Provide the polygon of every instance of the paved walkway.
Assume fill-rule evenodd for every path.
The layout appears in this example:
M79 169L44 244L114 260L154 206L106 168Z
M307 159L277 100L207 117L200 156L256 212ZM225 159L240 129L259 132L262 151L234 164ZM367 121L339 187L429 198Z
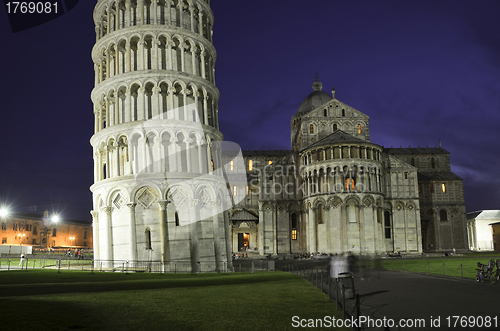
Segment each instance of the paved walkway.
M374 319L393 319L396 325L389 330L434 330L438 328L445 328L451 325L450 329L457 330L500 330L500 284L492 285L488 283L477 283L473 280L442 277L391 271L373 271L370 277L364 279L356 278L355 283L356 291L360 296L361 316L369 316ZM425 326L415 327L397 327L400 319L412 319L412 323L416 324L415 319L421 319L425 322ZM486 327L487 315L491 320L491 327ZM483 322L483 326L479 328L471 326ZM384 330L384 328L364 328L368 330ZM452 316L458 316L464 320L457 320ZM432 320L435 325L430 325Z

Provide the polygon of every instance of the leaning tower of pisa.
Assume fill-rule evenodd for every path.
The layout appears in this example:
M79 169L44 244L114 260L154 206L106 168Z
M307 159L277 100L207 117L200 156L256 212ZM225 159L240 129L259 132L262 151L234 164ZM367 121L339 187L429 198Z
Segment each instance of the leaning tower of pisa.
M94 107L95 131L91 139L94 161L94 184L90 187L93 194L94 257L101 265L111 267L125 264L129 267L140 268L145 260L151 265L160 265L164 271L219 271L231 267L228 218L225 210L230 199L221 166L220 143L223 137L218 129L217 106L219 97L214 78L215 49L212 43L213 14L208 0L99 0L93 12L97 40L92 51L95 74L95 86L91 95Z

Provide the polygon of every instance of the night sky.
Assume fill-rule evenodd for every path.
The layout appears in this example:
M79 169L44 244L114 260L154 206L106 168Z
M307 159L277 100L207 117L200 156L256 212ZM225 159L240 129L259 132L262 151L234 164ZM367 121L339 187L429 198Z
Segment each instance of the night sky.
M290 120L302 101L312 92L311 86L317 74L327 94L335 87L337 99L370 116L371 141L384 147L433 146L440 144L451 153L452 171L463 178L467 212L483 209L500 209L500 180L498 175L500 130L500 1L402 1L266 0L243 1L211 0L215 17L214 43L218 53L216 65L216 84L220 91L219 112L220 128L226 140L236 142L244 149L290 149ZM8 205L13 211L42 213L46 208L66 219L92 220L89 212L92 208L90 186L93 181L93 158L89 140L94 131L93 106L89 97L94 83L93 64L90 55L95 38L92 14L95 1L83 0L72 10L58 19L25 31L12 33L4 6L0 7L1 119L0 205Z

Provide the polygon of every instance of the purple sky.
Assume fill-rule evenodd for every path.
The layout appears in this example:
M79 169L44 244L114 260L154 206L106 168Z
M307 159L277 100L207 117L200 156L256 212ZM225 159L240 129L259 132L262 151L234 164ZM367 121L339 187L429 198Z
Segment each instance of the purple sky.
M216 83L221 93L219 104L220 127L226 139L240 144L243 149L290 149L290 120L302 101L312 90L311 86L317 71L325 92L329 93L334 85L338 99L370 116L371 141L387 147L434 146L441 140L443 147L451 153L452 170L463 178L467 210L500 209L500 180L498 176L500 129L500 1L392 1L276 0L234 1L212 0L212 8L215 14L214 43L218 53L216 65ZM4 7L0 7L1 73L1 120L0 204L7 204L17 211L55 211L65 218L90 220L91 194L89 187L93 181L92 151L89 140L93 132L93 107L89 96L95 79L90 54L95 38L92 16L94 1L84 0L68 13L55 20L35 28L14 34L10 29Z

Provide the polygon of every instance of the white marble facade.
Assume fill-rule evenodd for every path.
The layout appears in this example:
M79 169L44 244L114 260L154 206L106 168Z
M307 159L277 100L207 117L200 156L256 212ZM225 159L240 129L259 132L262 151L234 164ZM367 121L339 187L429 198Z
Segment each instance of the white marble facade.
M139 266L139 260L160 262L164 271L223 271L231 268L229 226L226 210L230 199L221 168L221 145L222 135L218 129L217 108L219 92L215 85L214 72L216 53L212 41L213 16L208 0L170 0L154 1L132 0L99 0L94 10L94 20L96 28L96 42L92 51L95 73L95 87L92 92L95 119L94 134L91 139L94 155L94 183L91 188L93 194L94 252L96 261L104 262L107 267L120 265Z

